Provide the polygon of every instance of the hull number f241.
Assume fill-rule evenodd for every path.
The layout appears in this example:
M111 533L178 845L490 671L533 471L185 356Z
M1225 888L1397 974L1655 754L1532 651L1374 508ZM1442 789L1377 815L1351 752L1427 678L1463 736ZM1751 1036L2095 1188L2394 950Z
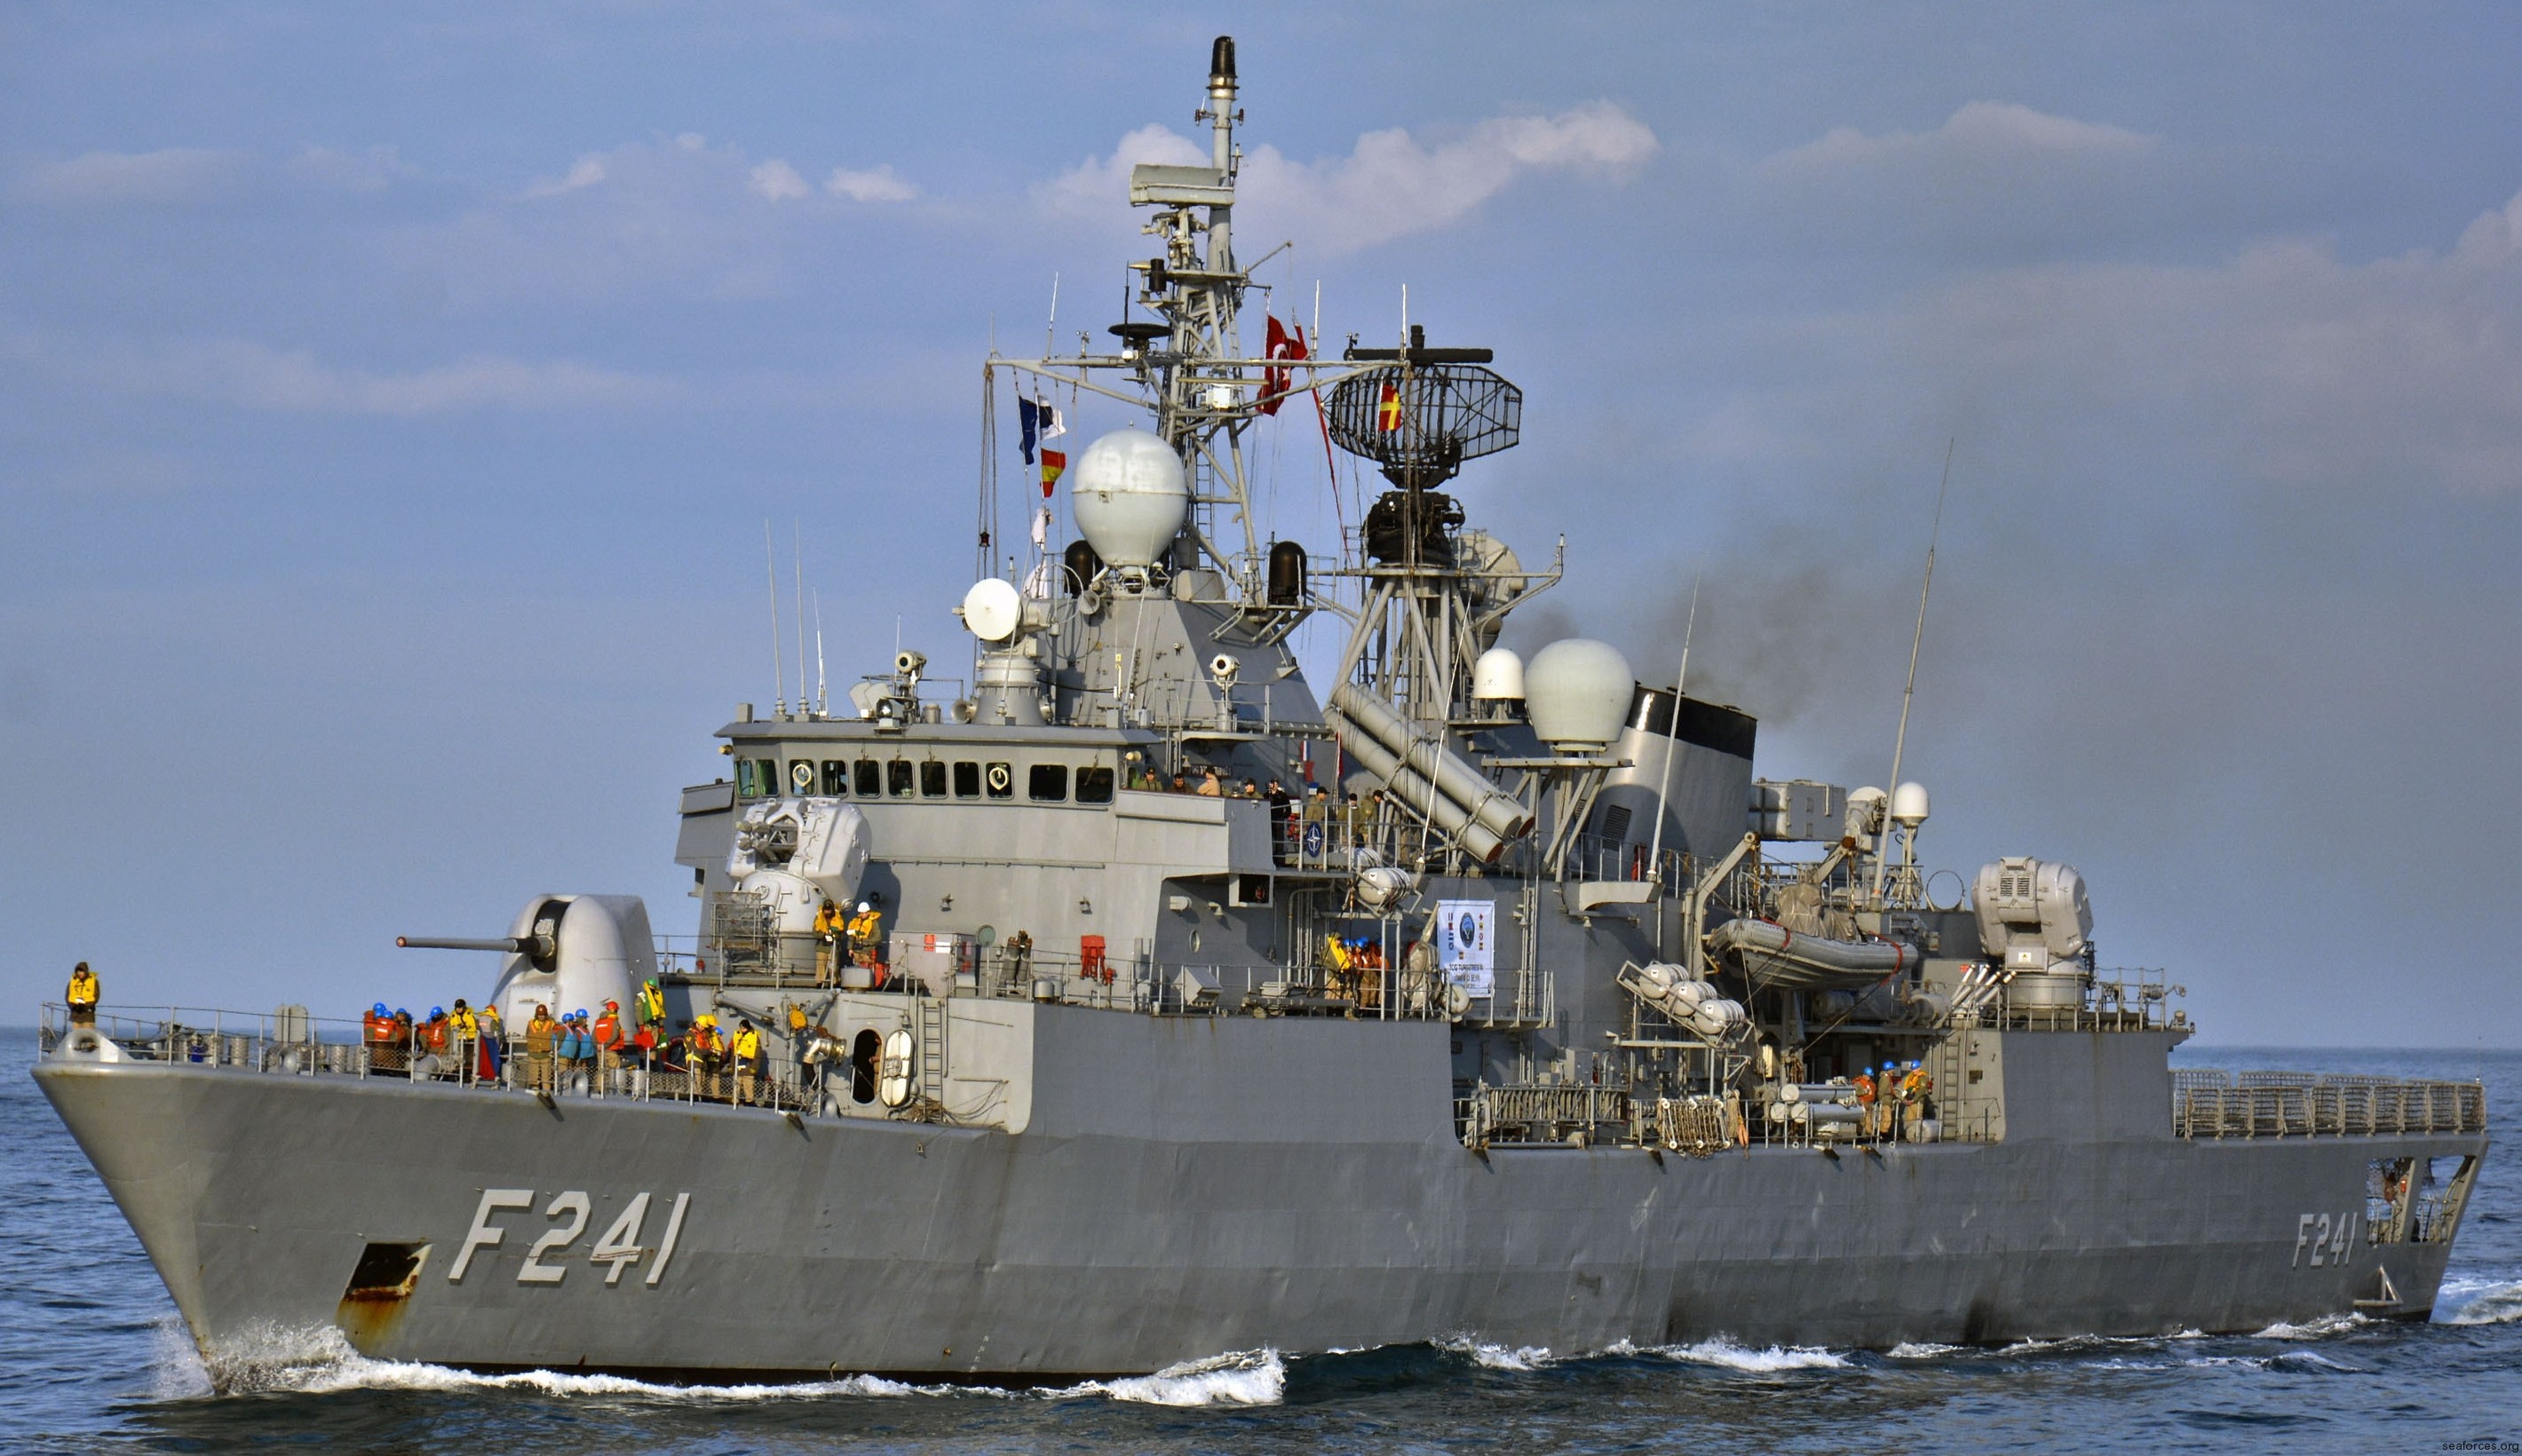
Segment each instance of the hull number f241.
M642 1191L631 1198L606 1227L585 1256L589 1263L606 1265L605 1284L618 1284L625 1270L646 1258L644 1284L657 1287L672 1258L684 1224L690 1195L676 1193L661 1237L653 1249L639 1243L652 1204L652 1193ZM555 1194L541 1211L549 1226L531 1244L515 1277L518 1284L560 1284L568 1271L567 1251L587 1231L594 1206L587 1192L572 1190ZM449 1282L461 1282L476 1252L501 1247L508 1231L496 1218L503 1211L532 1209L537 1197L533 1189L485 1189L470 1227L448 1272Z
M2345 1264L2359 1217L2353 1210L2332 1215L2328 1213L2305 1213L2300 1216L2291 1266L2319 1268L2331 1264Z

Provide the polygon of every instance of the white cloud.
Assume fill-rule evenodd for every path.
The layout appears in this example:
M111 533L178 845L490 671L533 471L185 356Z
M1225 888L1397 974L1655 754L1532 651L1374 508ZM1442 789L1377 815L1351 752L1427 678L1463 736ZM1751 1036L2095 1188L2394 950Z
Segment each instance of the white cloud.
M883 164L870 170L834 169L825 180L825 190L834 196L860 203L892 203L909 201L917 196L916 189L896 175L890 164Z
M229 194L249 173L252 159L244 153L214 149L177 148L139 153L91 152L65 161L36 167L24 180L23 191L40 201L88 205L187 204L210 201Z
M2050 114L2013 103L1979 101L1963 105L1936 131L1925 133L1895 131L1873 137L1848 126L1835 127L1819 139L1767 158L1762 165L1776 170L1828 170L1957 158L1987 159L2014 157L2065 158L2125 156L2151 150L2161 139L2125 129Z
M61 349L37 340L19 340L13 352L55 371L126 392L197 398L273 412L409 417L495 408L530 410L648 407L668 401L677 390L664 380L564 361L532 361L489 354L474 354L443 365L398 373L325 363L306 350L278 350L248 341L222 340L139 347Z
M779 159L770 159L753 167L748 175L752 190L774 203L802 199L811 195L811 189L791 164Z
M1770 330L1762 346L1819 383L1789 392L1736 396L1708 420L1700 447L1740 457L1825 436L1857 453L1933 422L1967 416L2030 477L2121 479L2134 489L2156 468L2211 470L2264 485L2355 492L2522 492L2522 195L2473 221L2452 248L2355 263L2323 244L2283 240L2254 245L2214 265L2058 264L1969 274L1877 310L1800 320Z
M1633 171L1658 151L1653 130L1611 102L1599 102L1550 116L1494 116L1431 142L1400 128L1366 133L1348 156L1302 163L1266 145L1246 155L1238 180L1238 203L1274 233L1288 232L1310 246L1335 251L1364 248L1457 221L1527 174L1558 171L1617 178ZM1141 162L1196 166L1209 156L1207 149L1157 124L1128 133L1109 157L1089 159L1037 191L1038 200L1050 210L1080 215L1111 215L1124 204L1130 167Z
M610 173L604 158L594 153L580 158L562 178L532 183L524 190L527 198L547 198L591 188L606 181Z

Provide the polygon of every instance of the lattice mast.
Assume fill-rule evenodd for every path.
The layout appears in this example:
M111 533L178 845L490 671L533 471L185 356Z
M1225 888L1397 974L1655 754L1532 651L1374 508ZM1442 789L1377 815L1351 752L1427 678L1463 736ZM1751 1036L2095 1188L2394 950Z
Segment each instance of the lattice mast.
M1334 681L1355 678L1434 738L1471 716L1470 677L1478 654L1493 644L1505 613L1524 595L1556 577L1527 574L1505 548L1483 532L1468 530L1461 503L1438 487L1458 474L1464 462L1509 448L1519 439L1521 390L1488 366L1490 349L1428 347L1422 327L1411 326L1406 342L1396 348L1349 348L1343 358L1377 370L1343 380L1328 391L1329 428L1335 444L1378 465L1390 487L1367 510L1355 563L1343 572L1363 578L1362 607Z

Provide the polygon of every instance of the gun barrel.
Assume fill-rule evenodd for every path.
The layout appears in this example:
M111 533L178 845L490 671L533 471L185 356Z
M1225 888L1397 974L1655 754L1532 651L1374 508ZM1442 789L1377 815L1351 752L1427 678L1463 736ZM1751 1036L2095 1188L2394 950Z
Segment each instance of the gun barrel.
M397 936L395 944L401 948L428 948L517 953L527 949L527 942L517 937L472 938Z

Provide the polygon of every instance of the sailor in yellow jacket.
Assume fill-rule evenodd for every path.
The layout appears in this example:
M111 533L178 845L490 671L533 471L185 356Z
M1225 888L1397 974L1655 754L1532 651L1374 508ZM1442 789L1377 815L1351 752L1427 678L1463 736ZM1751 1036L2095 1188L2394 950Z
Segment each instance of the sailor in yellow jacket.
M732 1040L732 1053L736 1075L737 1101L749 1105L755 1101L756 1077L762 1050L762 1035L749 1020L740 1019L737 1030Z
M70 1023L73 1026L94 1025L102 983L85 961L78 962L68 982L65 999L69 1010Z

